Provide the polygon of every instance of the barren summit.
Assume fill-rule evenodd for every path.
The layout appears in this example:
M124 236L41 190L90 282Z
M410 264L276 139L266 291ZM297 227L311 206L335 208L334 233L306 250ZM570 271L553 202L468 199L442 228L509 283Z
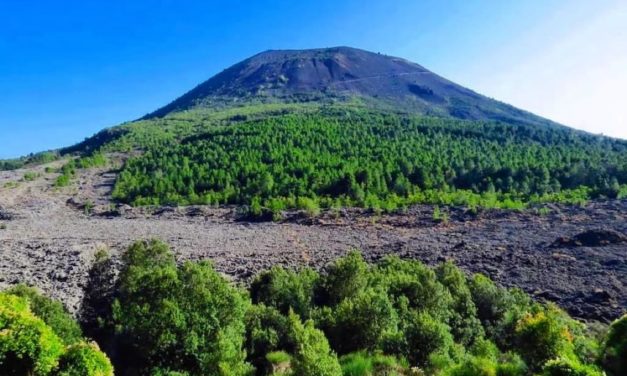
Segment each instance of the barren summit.
M446 79L413 62L400 58L349 47L328 48L301 50L271 50L260 53L234 65L211 78L169 104L150 114L146 118L161 117L173 112L211 106L223 102L248 100L269 101L340 101L357 97L366 101L372 106L426 115L476 120L496 120L519 124L548 125L555 123L514 107L486 97Z

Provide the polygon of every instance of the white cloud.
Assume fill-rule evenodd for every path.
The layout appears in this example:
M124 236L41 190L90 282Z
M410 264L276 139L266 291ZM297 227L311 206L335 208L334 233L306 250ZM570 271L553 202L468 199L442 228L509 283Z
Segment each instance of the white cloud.
M536 31L533 43L539 49L526 51L526 57L512 56L513 61L497 74L483 77L475 86L478 91L561 123L580 129L627 139L627 3L622 1L595 15L572 22L566 30L550 30L551 25L545 25L539 29L552 33L544 38Z

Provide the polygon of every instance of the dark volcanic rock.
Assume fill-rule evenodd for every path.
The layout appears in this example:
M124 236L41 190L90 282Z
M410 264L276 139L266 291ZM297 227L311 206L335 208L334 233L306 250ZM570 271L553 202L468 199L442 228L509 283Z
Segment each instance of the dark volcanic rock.
M0 220L7 221L9 221L15 219L15 215L12 213L5 210L4 211L2 207L0 207Z
M241 101L252 98L258 101L278 101L336 100L359 96L370 103L421 114L444 116L464 119L493 120L522 124L545 125L556 124L547 120L484 96L441 77L419 65L404 59L347 47L335 47L322 49L296 50L271 50L260 53L232 66L199 85L179 98L146 117L162 117L174 111L186 110L198 106L212 106L218 103Z
M555 248L562 247L574 247L578 246L595 247L604 246L612 244L618 244L627 243L627 236L614 230L604 229L591 229L580 233L571 238L563 237L558 238L551 246Z

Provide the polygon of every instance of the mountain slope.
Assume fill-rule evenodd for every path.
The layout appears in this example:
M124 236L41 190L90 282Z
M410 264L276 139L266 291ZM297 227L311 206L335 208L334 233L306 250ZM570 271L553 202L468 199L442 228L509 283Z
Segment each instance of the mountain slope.
M358 206L389 210L418 203L494 207L521 207L534 202L558 201L573 203L592 198L627 196L627 142L576 131L482 96L442 78L415 63L351 48L342 47L329 49L263 52L224 71L144 119L101 132L79 144L62 150L61 154L121 153L127 157L112 192L115 200L135 205L202 204L234 204L255 207L254 214L278 216L284 209L301 208L315 212L317 207ZM68 182L74 169L69 165L63 181ZM80 161L76 166L91 165L93 158Z
M172 112L213 105L223 102L249 100L276 101L298 101L360 97L386 107L413 113L477 120L495 120L520 124L553 124L550 121L481 95L445 79L419 65L406 60L348 47L336 47L323 49L297 50L273 50L263 52L236 64L211 78L164 107L146 116L146 118L162 117Z

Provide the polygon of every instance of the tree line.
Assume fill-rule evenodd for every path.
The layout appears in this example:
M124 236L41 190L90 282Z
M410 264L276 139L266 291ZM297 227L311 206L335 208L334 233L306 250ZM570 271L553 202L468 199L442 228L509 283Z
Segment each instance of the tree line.
M164 138L158 143L153 139L142 155L129 159L119 176L113 194L116 200L137 205L196 204L258 204L272 212L302 206L301 197L319 207L359 206L388 210L415 203L450 204L493 207L521 207L528 203L549 201L575 203L598 197L615 198L627 195L627 142L589 135L558 127L537 127L486 122L474 122L383 113L364 110L335 108L312 113L293 113L224 125L208 126L204 131L182 139Z

